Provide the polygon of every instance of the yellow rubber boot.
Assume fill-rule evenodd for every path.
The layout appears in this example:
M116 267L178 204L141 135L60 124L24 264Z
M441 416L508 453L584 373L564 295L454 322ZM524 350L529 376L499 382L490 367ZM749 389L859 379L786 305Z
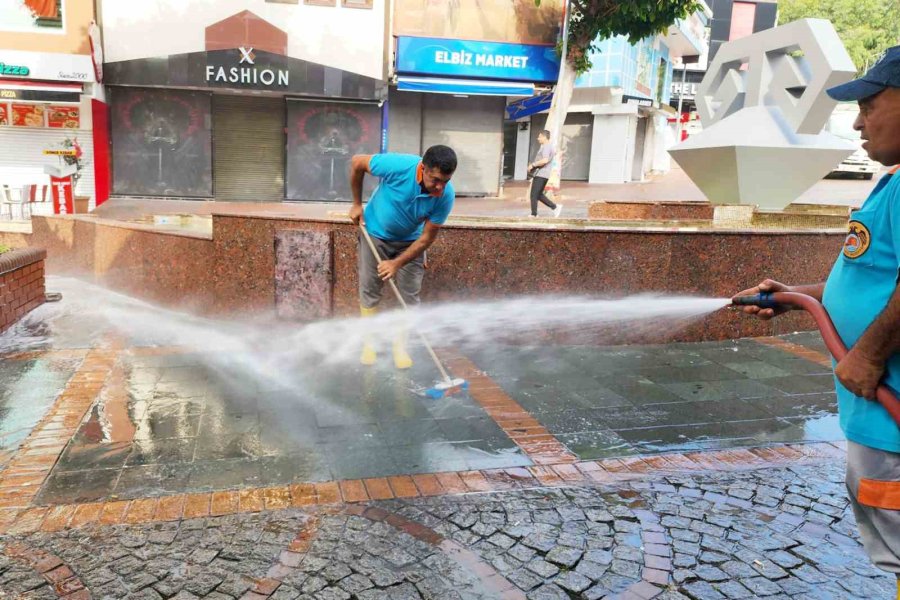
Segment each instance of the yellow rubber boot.
M372 338L370 334L366 334L364 337L362 349L360 357L360 363L363 365L370 366L375 364L377 359L377 355ZM377 307L368 308L361 306L361 317L373 317L377 312Z
M395 367L399 370L408 369L414 364L406 349L407 343L407 330L404 328L395 335L393 346L393 355Z

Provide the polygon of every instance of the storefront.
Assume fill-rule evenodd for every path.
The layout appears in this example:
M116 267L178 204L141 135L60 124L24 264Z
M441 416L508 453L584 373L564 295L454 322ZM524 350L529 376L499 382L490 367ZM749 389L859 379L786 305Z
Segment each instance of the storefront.
M106 177L109 169L102 156L95 156L96 134L100 136L99 145L106 145L105 131L94 127L95 116L105 124L105 104L96 97L97 72L91 52L91 42L86 32L96 34L91 1L67 0L56 2L29 2L0 16L0 155L0 184L12 189L16 198L39 203L33 206L33 213L50 212L48 172L56 168L74 170L75 194L83 211L107 198Z
M388 91L382 79L297 57L311 53L292 40L305 11L325 23L341 19L341 13L362 14L377 21L373 8L364 11L335 7L272 5L250 0L243 2L223 2L216 10L233 10L245 6L261 11L241 10L205 26L195 23L185 33L196 38L192 41L177 40L144 48L139 57L121 39L135 31L117 11L105 25L106 39L115 38L122 59L105 63L112 115L113 190L115 195L191 198L244 201L349 201L349 161L353 154L381 151L383 104ZM200 45L196 51L158 55L149 53ZM152 11L142 25L146 29L158 24ZM285 31L274 23L296 25ZM381 72L383 61L370 71Z
M439 5L421 0L398 0L395 4L394 34L395 56L393 85L389 97L388 149L419 154L433 144L447 144L456 150L461 164L453 182L458 195L486 196L498 194L503 170L505 108L510 98L534 95L536 86L549 86L558 79L559 63L555 48L561 13L561 2L543 2L540 11L527 2L494 2L490 6L473 3Z

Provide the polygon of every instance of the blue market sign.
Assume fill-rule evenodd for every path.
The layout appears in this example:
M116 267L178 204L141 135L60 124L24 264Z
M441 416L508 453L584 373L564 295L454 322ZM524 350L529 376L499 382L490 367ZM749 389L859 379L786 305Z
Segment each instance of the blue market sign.
M539 82L556 82L559 70L559 59L553 46L544 46L400 36L398 40L397 72L407 74L484 78L488 79Z

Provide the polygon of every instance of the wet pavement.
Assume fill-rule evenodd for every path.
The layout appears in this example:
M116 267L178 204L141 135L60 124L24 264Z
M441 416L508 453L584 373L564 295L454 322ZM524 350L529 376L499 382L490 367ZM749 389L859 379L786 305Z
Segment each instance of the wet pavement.
M74 373L83 358L84 351L75 350L71 352L24 356L19 360L0 360L0 433L0 470L13 452L28 436L63 389L66 383Z
M318 508L300 507L148 524L88 525L64 531L0 537L0 588L11 597L54 598L87 589L94 598L239 598L438 599L515 598L545 599L654 598L666 599L783 598L816 600L894 598L894 579L870 566L858 542L852 513L847 506L840 464L822 464L731 473L698 473L647 477L613 486L592 485L403 499Z
M803 333L780 337L780 347L754 340L639 346L498 346L466 352L465 358L485 382L469 391L436 401L421 394L435 380L434 369L422 349L414 349L415 367L398 373L385 361L373 369L345 363L291 366L304 389L287 389L225 371L212 357L177 347L138 347L122 342L97 398L72 435L34 500L40 504L87 502L165 494L430 473L515 468L555 462L791 442L843 440L837 421L832 377L825 361L798 357L796 347L825 358L819 334ZM71 359L51 358L65 352L85 352L58 346L97 343L79 336L61 337L47 357L34 353L3 358L5 397L10 407L28 406L25 428L8 418L6 427L20 427L8 447L12 449L40 417L74 367ZM49 383L37 384L50 371L43 363L70 366ZM490 403L502 396L508 420L529 422L504 424ZM553 439L558 444L543 454L533 451L532 441Z
M469 392L435 401L420 393L436 376L419 348L413 370L397 373L384 361L372 370L348 364L291 365L303 391L263 378L249 378L206 353L175 346L147 346L84 322L78 327L65 320L45 343L18 352L1 338L0 439L7 454L0 468L0 597L51 598L516 598L893 598L895 581L870 566L860 545L842 482L845 450L837 423L829 360L817 333L721 342L634 346L510 345L442 351L452 372L471 381Z
M474 398L476 391L435 401L418 392L434 379L433 368L421 352L412 371L399 373L385 365L374 370L345 365L310 368L304 379L312 384L303 394L231 379L195 353L132 347L122 350L101 394L66 446L36 499L40 503L84 502L170 493L191 493L247 486L264 486L438 472L527 467L536 463ZM827 367L752 340L730 342L630 347L543 346L539 348L507 346L469 354L468 359L543 428L564 446L559 451L586 460L651 453L762 445L785 442L842 440L837 424L832 379ZM5 359L13 391L29 384L32 360ZM784 341L819 350L822 345L817 335L795 334ZM39 406L28 403L33 419L40 414ZM43 388L32 387L27 395L41 395Z

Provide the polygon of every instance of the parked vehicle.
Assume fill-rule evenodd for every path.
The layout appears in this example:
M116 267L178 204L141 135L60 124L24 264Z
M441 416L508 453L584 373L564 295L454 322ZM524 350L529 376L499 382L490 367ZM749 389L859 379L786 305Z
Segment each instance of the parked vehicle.
M856 103L840 103L834 110L826 126L825 130L836 136L852 142L857 146L857 150L845 159L829 173L829 177L844 174L853 174L858 175L865 179L870 180L881 169L881 165L868 157L866 151L862 149L862 142L859 131L854 130L853 125L858 113L858 107Z

